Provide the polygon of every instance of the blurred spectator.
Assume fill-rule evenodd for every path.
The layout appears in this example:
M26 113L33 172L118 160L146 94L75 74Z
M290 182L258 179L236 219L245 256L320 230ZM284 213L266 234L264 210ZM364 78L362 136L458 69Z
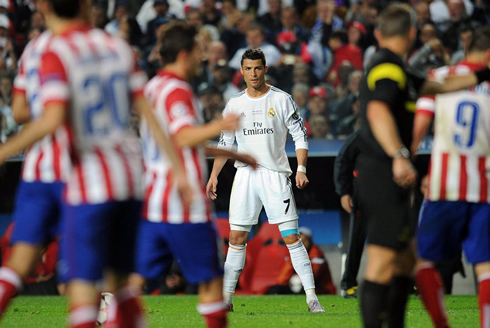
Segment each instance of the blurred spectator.
M19 131L20 127L16 123L14 119L11 107L12 95L12 78L6 73L2 73L0 76L0 113L1 119L0 140L3 144L10 136Z
M92 26L97 28L104 29L104 28L107 24L108 19L106 13L106 11L103 6L102 6L98 4L92 6L90 14L90 21Z
M198 98L202 107L205 121L208 122L212 121L214 119L221 117L221 114L225 106L225 102L223 98L222 93L215 87L204 83L199 86L198 91ZM216 137L216 141L220 138Z
M238 8L237 7L236 0L224 0L222 3L222 16L220 24L221 28L221 30L229 29L233 29L242 16L242 14Z
M299 24L299 18L295 8L291 7L286 7L281 10L281 14L282 32L287 31L293 32L296 36L301 42L308 42L310 35L310 33Z
M459 37L461 45L461 49L452 54L451 59L451 65L455 65L464 59L465 55L466 48L470 41L473 35L474 31L472 27L468 26L464 26L460 29L459 33Z
M226 61L227 57L226 45L220 41L212 41L209 45L207 49L207 59L203 62L202 69L198 78L198 84L205 82L209 84L213 84L213 76L212 72L214 68L221 59Z
M318 294L325 294L336 295L336 289L333 282L327 259L326 259L322 250L312 242L312 231L306 227L300 227L299 230L301 239L308 253L311 264L315 282L316 292ZM294 269L290 258L284 265L278 278L277 279L277 286L285 286L289 287L290 281L294 274Z
M227 45L228 53L228 57L232 58L239 49L247 45L246 39L246 35L248 30L252 24L253 20L252 16L241 12L241 15L234 25L232 27L224 29L221 35L221 40Z
M217 27L219 24L221 20L222 14L217 10L216 5L216 0L202 0L202 3L199 9L202 16L203 22L203 24L207 24L212 25Z
M263 15L258 17L258 22L266 29L271 33L271 39L274 40L281 31L283 26L282 17L281 4L281 0L268 0L269 9L270 10Z
M293 80L293 85L299 83L303 83L309 86L315 85L317 83L314 83L312 73L311 75L311 70L309 65L302 63L298 63L294 65L293 71L292 82Z
M39 28L43 30L46 29L46 25L44 17L40 12L37 11L33 13L30 20L30 28Z
M124 17L128 16L128 3L124 0L117 0L115 6L113 18L110 22L106 24L105 29L109 34L113 35L117 35L119 32L119 26Z
M156 31L160 25L167 23L172 19L176 17L168 13L169 7L167 0L153 0L153 7L156 13L156 17L148 22L146 30L146 36L148 44L154 44L156 41Z
M309 110L307 106L309 91L309 86L306 84L302 83L298 83L293 86L291 94L293 98L294 102L295 102L299 109L300 115L303 119L307 121L309 118L310 114Z
M354 96L352 102L350 106L351 110L350 114L342 118L337 122L335 130L335 138L340 139L345 139L355 131L359 128L360 121L359 118L359 110L360 106L358 97Z
M336 86L339 84L339 69L342 64L347 61L356 69L362 70L363 66L362 52L360 48L356 43L359 42L361 33L366 33L365 27L361 23L355 22L349 26L349 33L347 34L343 30L332 33L329 43L329 45L334 54L333 64L327 80L331 82Z
M309 94L308 104L308 108L310 113L310 117L314 115L322 115L326 117L327 113L327 94L324 88L318 86L310 89Z
M335 8L336 6L333 0L317 0L317 18L312 28L311 29L312 39L323 44L323 45L327 45L331 32L343 28L343 21L339 17L335 15Z
M330 133L330 129L326 116L316 114L318 115L311 115L308 124L309 122L310 133L309 137L311 138L318 139L333 139L333 135Z
M246 34L246 38L247 46L238 50L230 61L229 66L237 70L241 67L241 58L246 49L251 48L255 49L260 48L264 53L266 58L266 62L268 66L273 66L277 63L281 56L279 50L273 45L265 43L265 33L262 26L258 24L254 24L249 27Z
M307 64L311 62L312 58L308 50L306 43L300 41L292 31L282 31L277 38L277 45L280 50L281 56L274 66L276 67L270 67L270 71L280 82L278 86L281 89L289 93L293 85L292 78L294 67L297 63L303 63Z
M193 26L197 29L199 30L202 26L203 25L203 21L202 16L200 12L197 8L190 8L190 9L186 11L185 19L188 25Z
M329 122L333 135L338 136L344 137L350 134L347 130L349 128L353 128L353 126L345 127L346 123L344 122L342 127L338 127L341 123L347 116L355 120L356 114L354 118L350 117L355 113L353 107L357 99L359 92L359 87L363 72L358 70L353 72L349 75L348 82L348 88L347 86L348 93L333 102L330 102L328 114ZM350 122L350 118L348 121Z
M355 71L355 69L352 64L348 61L344 61L340 66L338 69L337 76L337 84L335 90L338 97L342 97L348 94L349 92L348 86L349 84L349 77L351 73Z
M411 68L421 72L426 72L430 66L430 68L435 68L450 64L450 56L439 39L437 39L437 34L436 30L432 24L426 24L422 29L420 36L420 40L423 46L411 56L408 62Z
M227 102L231 98L241 91L231 83L231 72L227 62L223 59L220 59L215 65L212 71L213 80L212 85L222 94L222 98Z
M27 35L27 42L31 41L34 38L40 35L43 31L42 29L38 28L30 28Z

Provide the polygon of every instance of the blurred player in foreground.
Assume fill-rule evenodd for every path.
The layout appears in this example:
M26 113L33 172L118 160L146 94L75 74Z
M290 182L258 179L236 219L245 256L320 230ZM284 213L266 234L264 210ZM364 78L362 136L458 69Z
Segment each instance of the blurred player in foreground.
M223 302L222 283L222 268L218 258L217 237L213 223L212 206L206 196L205 187L207 171L206 156L220 155L234 158L255 167L257 163L249 156L236 154L228 151L203 147L202 143L220 134L222 130L236 130L240 117L234 114L201 126L204 121L191 87L187 81L197 74L200 63L200 49L195 39L197 33L195 28L179 23L169 25L163 32L160 41L160 55L164 66L162 71L148 83L145 89L145 95L152 104L157 118L178 146L184 162L185 172L193 190L193 200L190 206L181 202L171 175L172 169L167 158L156 149L154 139L150 136L145 120L140 131L144 141L144 155L146 167L143 218L139 233L137 253L137 271L142 277L134 276L132 283L143 286L144 280L155 281L170 268L174 257L177 261L186 279L190 284L198 284L199 305L198 310L210 328L221 328L227 326L227 305Z
M477 72L448 79L443 83L425 80L408 72L403 61L404 57L411 48L416 37L415 18L410 7L399 4L390 4L380 15L375 33L380 45L380 49L373 58L361 82L360 91L360 99L362 126L360 130L360 152L357 163L360 207L368 221L368 261L361 293L361 310L364 327L381 327L385 322L391 327L403 327L408 293L412 284L410 279L415 261L412 239L417 217L411 202L411 190L416 178L416 172L410 160L410 153L405 145L411 146L415 104L419 94L432 94L456 91L476 85L490 78L490 70L486 68Z
M263 204L271 224L277 224L283 238L289 250L294 269L301 279L307 298L309 312L325 312L316 295L313 272L308 254L299 236L297 211L292 188L292 183L289 177L292 173L285 150L286 136L289 131L295 143L298 166L296 177L296 186L302 190L309 182L305 172L308 152L308 145L305 127L296 105L290 95L266 83L265 76L268 69L264 54L261 49L248 49L242 56L240 69L248 88L231 98L223 112L223 116L238 115L242 118L238 131L223 131L219 144L220 148L231 149L236 138L239 153L249 153L257 159L260 168L254 172L246 163L236 162L237 172L234 180L230 203L230 228L229 247L225 265L224 288L225 300L233 311L233 297L239 276L244 267L246 255L246 244L252 226L258 223L258 218ZM226 161L225 157L216 157L207 188L208 197L216 199L218 176Z
M427 196L427 201L423 209L417 237L417 243L420 259L417 265L417 283L421 297L433 321L435 327L449 327L443 300L444 291L440 275L434 267L434 262L454 260L459 257L462 245L469 263L473 264L478 281L481 327L490 327L490 205L489 184L490 174L488 170L490 163L490 86L487 81L467 90L431 97L422 97L418 100L414 126L414 138L411 149L416 149L434 119L435 131L432 149ZM445 78L449 75L466 74L490 66L490 27L484 27L476 30L468 46L465 60L452 67L443 67L433 71L433 76L436 80Z
M4 313L11 299L22 287L22 283L31 273L40 259L41 250L49 242L57 237L61 216L63 183L69 174L70 166L67 130L65 126L60 126L55 132L44 137L32 145L26 153L21 177L21 181L17 191L13 219L16 224L13 230L11 255L5 265L0 270L0 316ZM46 31L27 45L20 60L19 74L15 78L14 84L13 107L14 117L19 125L31 120L35 121L42 116L43 110L39 93L40 82L38 73L41 59L51 37L51 31ZM39 0L36 7L45 17L47 25L51 26L51 13L50 6L47 0ZM15 150L9 152L9 148L16 140L11 140L0 148L0 162L4 161L11 155L15 154Z
M3 148L5 157L27 147L67 123L69 129L68 138L73 166L66 183L64 217L61 272L68 285L71 327L93 327L97 316L100 293L95 284L102 279L105 272L112 272L107 288L114 293L122 310L117 312L122 316L116 320L132 327L142 324L142 317L137 294L127 287L127 274L133 270L133 250L142 194L141 181L143 167L139 142L130 128L130 117L131 105L135 106L148 121L159 143L171 157L175 167L179 188L187 203L191 197L191 190L182 171L179 159L155 120L142 92L147 77L137 70L131 49L124 41L109 36L102 31L90 28L85 18L89 8L87 0L48 0L52 10L51 27L53 35L42 57L39 72L41 86L40 97L44 109L40 118L24 129Z

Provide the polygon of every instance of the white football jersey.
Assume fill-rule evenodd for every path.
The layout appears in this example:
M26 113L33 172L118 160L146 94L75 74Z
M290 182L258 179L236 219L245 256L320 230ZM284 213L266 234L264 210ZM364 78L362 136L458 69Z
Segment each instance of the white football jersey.
M233 113L241 117L239 128L234 132L226 131L222 132L219 144L220 148L231 148L236 140L238 147L238 153L244 153L253 156L260 166L278 172L292 173L285 150L288 130L295 143L296 149L308 149L307 132L297 106L289 94L272 86L263 96L255 98L249 96L246 90L231 98L223 112L223 116ZM246 165L236 161L235 167L241 167Z

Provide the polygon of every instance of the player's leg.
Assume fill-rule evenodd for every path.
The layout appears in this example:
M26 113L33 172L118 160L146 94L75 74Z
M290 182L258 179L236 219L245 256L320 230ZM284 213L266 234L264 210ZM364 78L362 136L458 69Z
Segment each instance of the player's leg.
M223 293L225 301L229 306L229 310L233 312L233 300L236 287L240 275L244 268L246 256L246 244L252 225L242 225L230 224L229 247L224 266Z
M416 281L419 293L426 309L430 316L435 327L449 327L449 323L444 302L444 287L440 275L434 266L434 262L448 261L458 257L461 251L460 245L463 238L463 232L466 222L469 210L469 204L462 202L428 201L424 203L421 214L421 218L417 234L417 249L419 257L416 267Z
M0 284L1 288L0 297L0 316L2 315L13 297L22 286L22 281L29 276L40 258L41 251L44 243L54 236L53 232L55 231L59 221L59 204L63 187L61 183L46 184L37 182L33 183L21 182L16 197L14 217L14 221L15 225L13 229L12 240L13 245L11 255L7 262L6 266L0 268Z
M366 220L361 217L357 212L360 212L354 207L350 216L351 225L349 230L349 242L346 260L345 263L345 271L342 278L341 287L345 292L344 297L350 298L353 297L357 297L356 293L357 285L357 277L364 248L367 236L366 225Z
M64 212L62 256L62 268L63 278L67 283L67 292L69 307L69 327L76 328L94 327L97 317L99 308L100 292L96 287L96 283L102 280L104 271L108 262L108 250L111 242L110 233L110 217L114 214L117 204L113 202L93 205L66 206Z
M490 327L490 204L486 203L471 204L471 213L467 229L468 233L463 243L463 248L468 262L474 265L479 287L478 297L481 323L481 327Z
M394 275L391 282L388 305L388 327L404 327L405 312L409 294L413 290L414 282L412 276L416 260L415 255L415 243L414 239L406 249L398 253L395 262L395 268Z
M478 283L478 299L480 314L480 326L483 328L490 326L490 262L483 262L475 265L475 273L477 277Z
M300 237L298 227L298 219L295 220L278 223L278 227L289 251L292 264L295 271L299 276L306 294L306 301L310 312L315 313L326 312L319 302L315 292L315 281L308 253Z
M224 302L223 295L223 271L218 255L217 236L212 222L187 224L170 225L172 224L165 224L166 228L165 239L168 242L171 252L177 260L186 280L191 284L199 284L199 303L197 309L204 319L208 328L223 328L227 326L227 318L228 304Z
M135 269L135 255L136 240L137 236L142 237L136 233L140 225L140 212L141 206L140 202L132 201L127 201L118 203L117 214L112 217L111 228L111 242L107 250L109 254L108 265L110 269L110 276L105 275L105 280L114 296L113 303L110 307L110 312L108 316L108 323L113 325L112 327L124 328L145 327L144 313L140 298L141 294L141 289L137 286L132 285L128 283L128 277Z
M396 253L393 249L373 244L367 245L367 254L368 260L363 283L361 288L360 301L361 313L365 327L381 327L386 318L386 314L391 281L394 273L394 264L396 257Z
M252 225L257 224L262 204L257 194L256 177L256 172L248 168L239 168L236 173L234 180L230 198L229 217L230 227L229 246L224 267L224 271L223 292L226 303L230 305L230 310L233 310L233 298L239 277L245 265L246 251L246 244Z

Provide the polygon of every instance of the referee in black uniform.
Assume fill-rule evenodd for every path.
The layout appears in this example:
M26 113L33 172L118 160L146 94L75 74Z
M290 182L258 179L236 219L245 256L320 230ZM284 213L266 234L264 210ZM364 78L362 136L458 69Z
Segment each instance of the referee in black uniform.
M382 327L383 323L388 323L389 327L403 327L405 310L409 288L412 283L410 277L415 260L412 242L416 217L411 205L411 191L416 179L417 174L410 160L410 153L404 145L411 145L415 103L419 93L432 94L455 91L470 87L490 78L490 69L486 69L463 76L454 77L443 82L427 81L408 72L402 59L412 47L416 34L414 13L409 6L402 4L391 4L380 14L375 34L380 46L361 82L360 89L360 107L362 123L359 139L360 152L356 167L358 174L357 184L361 210L368 223L368 244L367 248L368 262L362 287L360 304L362 317L365 327Z

